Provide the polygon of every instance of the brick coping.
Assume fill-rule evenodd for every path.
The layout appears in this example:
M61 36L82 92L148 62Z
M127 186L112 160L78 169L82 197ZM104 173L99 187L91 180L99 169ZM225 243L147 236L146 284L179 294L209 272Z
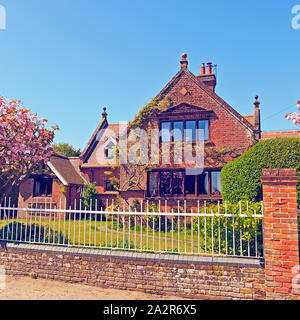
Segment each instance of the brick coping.
M48 253L82 256L107 258L114 259L120 259L152 262L163 263L186 264L197 264L221 265L241 267L251 267L264 268L264 259L262 258L247 257L215 256L204 255L202 256L182 255L172 254L161 254L145 253L111 250L91 249L68 247L43 245L8 243L1 243L2 250L6 250L9 252L10 250L33 251Z

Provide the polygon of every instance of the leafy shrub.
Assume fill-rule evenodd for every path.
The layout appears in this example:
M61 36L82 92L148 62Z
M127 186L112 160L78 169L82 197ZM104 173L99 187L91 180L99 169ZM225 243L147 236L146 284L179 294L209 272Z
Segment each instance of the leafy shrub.
M68 244L69 240L65 237L65 239L61 232L55 231L48 227L44 227L37 224L26 225L22 223L11 222L0 229L0 239L7 239L11 241L31 242L38 243L51 243Z
M225 203L218 205L209 205L207 208L207 213L220 213L220 216L196 217L193 218L193 231L197 234L199 234L201 250L208 253L215 252L219 252L222 254L226 254L258 256L262 256L263 249L262 226L262 218L253 217L254 214L262 215L262 207L261 203L253 203L245 201L240 201L240 203ZM225 213L232 215L234 217L226 217ZM240 216L240 213L248 215L246 217Z
M224 198L225 199L231 202L236 202L243 199L255 202L262 200L262 190L261 177L263 168L271 168L275 169L284 168L296 168L298 176L300 177L300 138L277 138L258 143L236 160L225 165L221 172L222 193ZM300 187L299 183L297 188L298 196L298 205L300 208Z

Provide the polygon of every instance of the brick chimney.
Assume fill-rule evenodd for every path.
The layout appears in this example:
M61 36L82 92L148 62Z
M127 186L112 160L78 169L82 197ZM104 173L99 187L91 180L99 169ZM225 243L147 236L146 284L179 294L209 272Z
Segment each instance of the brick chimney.
M213 91L215 91L216 83L216 77L212 70L212 63L210 62L205 65L205 63L202 63L201 70L201 72L197 77L200 81Z

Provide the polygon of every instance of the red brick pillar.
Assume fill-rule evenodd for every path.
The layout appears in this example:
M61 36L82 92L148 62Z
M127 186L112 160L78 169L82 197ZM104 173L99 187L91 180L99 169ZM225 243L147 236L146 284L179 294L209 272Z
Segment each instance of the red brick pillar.
M297 209L297 198L296 187L298 180L296 173L296 169L264 169L262 177L263 192L264 212L263 234L264 240L264 252L266 283L266 299L299 299L299 285L296 280L299 278L299 251L298 232Z

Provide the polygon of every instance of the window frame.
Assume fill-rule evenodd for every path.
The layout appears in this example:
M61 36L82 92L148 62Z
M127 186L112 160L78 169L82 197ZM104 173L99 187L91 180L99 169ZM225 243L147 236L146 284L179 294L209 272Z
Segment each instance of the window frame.
M34 177L33 192L33 198L42 197L51 197L53 192L53 178L49 177L45 178L46 177ZM40 184L38 193L37 191L36 193L36 186L38 182ZM45 191L43 194L41 191L43 188ZM41 187L44 185L44 188Z
M114 188L113 184L110 184L112 183L108 180L106 180L105 183L105 192L112 192L116 191ZM110 185L112 189L111 189L107 187L108 183Z
M205 141L209 141L210 139L210 118L198 118L194 119L188 119L180 120L182 119L170 120L160 120L159 129L160 127L160 144L164 143L179 142L185 142L186 140L186 134L185 134L187 129L186 126L187 122L194 122L195 124L195 139L192 139L192 142L195 143L203 139L199 139L199 132L200 134L199 127L199 122L202 121L207 121L207 132L205 136L207 138L203 140ZM174 137L174 123L176 122L181 122L183 123L182 136L182 140L175 140ZM170 140L166 141L163 140L162 134L162 130L167 130L162 128L163 127L163 123L170 123L170 132L169 137L170 135Z
M222 193L218 194L212 194L212 172L220 172L222 169L208 169L204 170L203 174L207 174L207 193L199 193L199 180L201 175L195 175L195 190L194 194L186 194L186 177L189 177L185 173L185 169L155 169L148 172L147 177L147 197L152 198L162 197L163 198L169 197L190 198L209 198L214 197L218 198L222 197ZM171 182L171 194L161 194L161 173L168 172L172 173ZM174 173L182 171L182 194L175 194L173 188ZM149 191L150 191L150 173L158 173L157 177L157 181L156 183L158 187L157 195L152 196Z

